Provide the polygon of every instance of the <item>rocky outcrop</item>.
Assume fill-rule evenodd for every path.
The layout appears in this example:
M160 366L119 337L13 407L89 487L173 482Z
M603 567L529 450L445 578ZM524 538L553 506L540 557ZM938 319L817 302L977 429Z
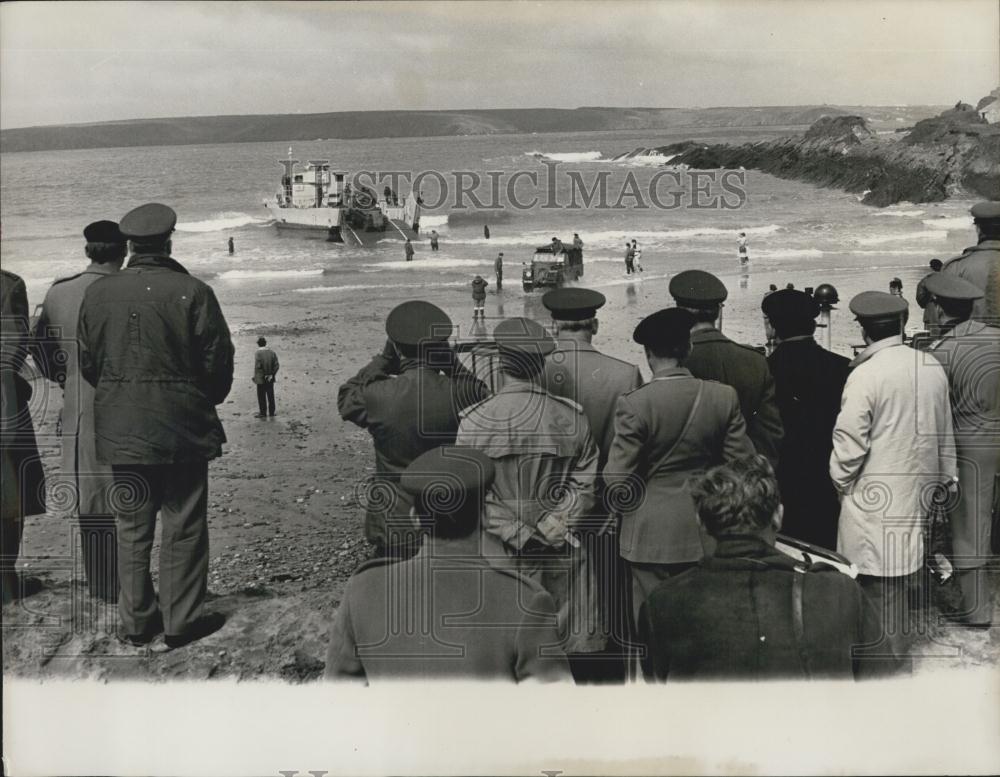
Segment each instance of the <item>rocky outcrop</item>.
M668 164L704 169L745 167L784 178L802 180L863 195L863 203L882 207L902 201L931 202L959 195L996 198L1000 195L1000 125L990 124L975 107L960 103L952 109L917 123L906 133L876 134L859 115L824 116L817 120L803 135L742 145L710 145L687 142L658 148L659 153L676 154Z

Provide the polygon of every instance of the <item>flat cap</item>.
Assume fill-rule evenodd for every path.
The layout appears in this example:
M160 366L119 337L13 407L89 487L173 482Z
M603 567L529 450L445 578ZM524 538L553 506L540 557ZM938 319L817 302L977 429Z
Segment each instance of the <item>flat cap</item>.
M122 219L120 223L120 230L125 237L131 239L140 238L150 238L168 235L174 230L177 218L176 213L168 206L158 203L148 203L129 211Z
M925 278L924 285L926 290L935 297L956 300L972 300L984 297L984 292L972 283L953 274L941 272L937 272Z
M688 310L681 308L666 308L658 311L644 318L636 327L633 333L633 340L637 343L645 346L660 347L683 344L690 336L690 331L695 322L695 316Z
M408 345L417 345L431 341L445 341L451 336L453 329L452 321L444 311L432 303L420 300L411 300L397 306L388 314L385 327L388 337L397 344Z
M482 493L492 485L495 475L495 466L491 458L477 449L458 446L442 446L426 452L413 460L400 476L400 488L406 493L420 498L429 509L446 514L461 507L468 496Z
M976 204L971 208L970 212L974 220L989 220L1000 219L1000 201L984 201Z
M859 319L873 320L893 320L908 312L908 305L902 297L879 291L864 291L853 297L849 304L850 311Z
M771 320L798 321L807 321L815 319L819 315L820 306L813 296L802 291L791 289L783 289L767 294L762 301L761 308L764 314Z
M91 223L84 228L83 234L87 242L112 243L122 243L126 242L126 238L121 232L117 223L109 220L99 220Z
M710 273L700 270L685 270L673 277L669 284L668 290L678 305L696 308L711 307L724 301L728 297L728 292L724 284L715 276Z
M584 288L557 288L546 293L542 298L542 303L551 313L553 319L568 321L579 321L592 318L596 315L596 311L606 303L606 299L604 295L596 291Z
M493 335L501 354L522 354L544 357L555 349L555 342L543 326L532 320L521 317L517 317L504 320L497 325Z

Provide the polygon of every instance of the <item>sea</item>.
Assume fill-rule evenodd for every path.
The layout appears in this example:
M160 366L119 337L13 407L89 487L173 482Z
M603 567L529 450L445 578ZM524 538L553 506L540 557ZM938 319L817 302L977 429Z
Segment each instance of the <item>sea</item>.
M505 271L501 312L544 318L538 292L521 290L521 264L555 235L569 244L575 231L585 242L585 274L580 283L606 294L609 308L625 308L630 322L669 304L667 280L682 269L699 268L718 274L731 290L726 314L742 340L763 342L758 303L769 287L833 285L839 290L843 321L850 296L867 289L887 290L890 279L899 276L913 308L909 328L919 328L920 315L912 301L913 288L933 258L947 259L976 241L967 200L874 208L861 204L859 195L741 170L726 191L703 178L701 194L684 172L663 181L666 159L648 156L612 161L623 152L685 140L732 143L764 140L802 128L661 130L388 139L267 142L12 153L0 156L0 257L3 267L24 277L32 307L40 302L53 280L78 272L86 265L82 228L92 220L119 219L134 206L151 201L167 203L179 214L172 253L190 272L213 285L235 332L265 321L278 302L285 310L336 308L344 315L367 314L407 299L429 299L457 315L471 314L470 281L478 273L493 284L493 261L503 250ZM329 160L337 170L424 174L421 189L426 205L414 262L405 262L402 240L384 240L371 249L328 243L321 237L277 229L264 203L273 201L288 152L299 160ZM642 245L642 275L624 276L624 243L634 238ZM603 180L609 193L602 207L572 195ZM452 186L457 170L469 181L479 175L478 204ZM747 232L751 264L745 271L738 264L737 235ZM656 175L675 195L652 202L648 192ZM833 340L843 351L857 336L846 322ZM434 228L440 235L440 250L432 253L425 237ZM512 207L505 194L513 177L520 206ZM228 254L228 238L234 238L235 254Z

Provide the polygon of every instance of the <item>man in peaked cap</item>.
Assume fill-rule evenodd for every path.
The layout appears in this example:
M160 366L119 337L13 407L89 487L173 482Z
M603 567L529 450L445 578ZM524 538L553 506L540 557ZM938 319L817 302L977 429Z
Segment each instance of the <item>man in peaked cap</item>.
M885 632L885 642L871 651L877 655L890 649L900 669L910 667L906 635L914 633L907 602L918 581L924 559L924 526L927 510L926 495L935 488L954 482L956 473L947 377L942 366L903 344L902 335L907 304L901 298L884 292L865 291L851 299L850 309L858 319L867 346L854 360L842 396L841 409L834 427L830 470L832 482L841 496L837 550L859 567L859 582L878 609Z
M992 623L992 595L986 565L992 554L992 510L996 502L1000 477L1000 372L994 366L1000 364L1000 328L971 319L973 305L984 293L971 283L956 275L937 273L927 279L926 286L931 299L927 307L932 313L940 338L928 348L941 362L948 376L957 459L959 491L948 512L953 544L953 564L962 593L962 606L955 617L960 623L987 629Z
M151 203L130 211L120 222L120 231L129 241L131 254L127 268L94 281L85 291L77 331L80 347L80 372L94 389L96 453L98 461L111 466L117 503L110 504L117 521L120 589L119 608L125 640L137 645L149 644L161 629L167 648L179 647L220 628L225 619L218 613L202 615L208 576L208 462L219 455L226 438L215 407L225 400L232 386L234 350L227 323L212 288L191 275L171 254L171 238L177 215L166 205ZM149 571L157 514L162 522L158 597Z
M365 537L375 545L378 555L409 556L418 548L419 539L410 516L411 498L398 488L399 476L414 459L434 447L454 443L459 424L459 411L487 397L487 388L466 370L456 363L447 342L453 331L452 322L443 310L426 301L412 300L396 306L386 319L385 329L388 338L382 351L338 390L338 408L342 418L368 430L374 443L376 472L369 484L365 523Z
M369 681L393 679L566 680L570 676L565 656L557 647L555 606L551 596L537 583L511 569L491 564L483 554L481 527L483 496L494 480L494 461L477 449L450 447L437 447L417 457L401 474L399 486L412 499L412 516L426 528L427 538L419 553L407 560L378 559L362 565L352 576L335 617L326 662L326 677L331 680L362 679ZM390 625L396 621L420 624L416 632L394 630Z
M83 231L85 240L84 253L91 262L81 273L55 281L47 293L34 329L34 358L45 377L59 384L63 391L63 406L60 418L62 451L60 477L73 485L76 500L75 511L79 519L84 570L90 595L114 604L118 598L118 578L114 515L108 503L108 494L114 484L111 466L98 461L95 436L94 388L81 377L77 325L85 293L92 284L104 277L119 272L127 252L127 243L116 222L103 220L89 224Z
M551 394L543 388L545 358L556 348L553 340L540 324L527 318L509 318L496 325L493 338L498 346L503 383L496 395L462 411L456 444L478 449L494 460L497 476L486 498L484 531L501 556L509 557L518 570L539 582L554 597L559 615L560 636L567 654L593 653L604 649L606 640L597 626L601 608L595 585L593 560L585 543L577 536L591 531L598 455L583 408L573 400Z
M544 384L549 393L571 399L582 406L599 451L598 468L598 502L595 513L605 515L608 511L601 501L600 480L614 436L613 420L616 403L620 396L639 387L643 382L637 366L599 352L591 343L599 328L597 311L607 302L603 294L586 288L568 287L550 290L542 298L542 303L551 313L557 341L554 351L545 358ZM605 623L617 645L615 651L618 656L624 656L628 623L620 577L616 532L588 535L586 540L594 544L593 552L602 588L608 595L603 607ZM607 656L594 663L595 670L607 670L601 676L606 676L615 669L613 657ZM624 672L624 664L619 661L618 666Z
M784 432L784 436L776 470L784 507L783 533L829 549L836 547L839 498L829 476L829 460L832 449L832 433L840 407L842 391L849 371L849 360L820 346L813 337L820 306L813 296L802 291L785 289L769 293L761 302L767 336L776 346L767 360L775 385L775 394Z
M1000 323L1000 201L979 202L970 209L977 232L977 245L968 248L960 255L945 263L943 272L956 275L970 282L983 292L983 296L974 302L972 318L996 327Z
M773 465L777 463L783 432L780 414L776 403L774 382L764 355L749 347L735 342L724 336L717 326L723 304L728 295L727 289L717 277L702 270L686 270L673 277L669 285L669 292L679 306L687 309L695 315L695 322L691 334L692 349L684 364L694 377L726 383L736 389L747 425L747 432L757 451L767 457Z
M691 331L696 316L684 308L668 308L649 315L635 328L633 339L644 347L653 378L649 383L618 398L614 423L615 433L604 475L608 500L621 513L620 552L630 569L632 614L634 620L647 596L664 580L691 567L705 555L687 480L714 465L754 453L734 388L720 383L698 379L683 365L691 351Z

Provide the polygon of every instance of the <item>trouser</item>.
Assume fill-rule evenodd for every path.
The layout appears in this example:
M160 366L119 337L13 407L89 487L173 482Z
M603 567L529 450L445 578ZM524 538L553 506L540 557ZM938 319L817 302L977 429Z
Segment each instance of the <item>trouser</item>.
M634 270L634 266L632 260L626 260L626 274L632 274Z
M484 308L485 300L474 300L474 318L479 317L484 317Z
M856 580L874 607L881 627L881 639L877 644L861 647L855 652L860 661L880 661L888 672L912 672L912 659L909 650L914 638L923 627L922 620L924 614L921 607L914 612L910 609L917 599L922 599L920 584L921 570L910 574L893 577L884 577L859 574Z
M113 603L118 601L119 581L117 563L117 535L114 515L93 515L81 514L79 518L82 558L89 595Z
M170 636L181 636L190 630L201 613L207 590L209 540L207 522L208 462L176 464L113 466L114 486L119 498L115 513L118 524L119 575L120 579L119 611L125 634L144 635L155 628L158 614L162 614L164 632ZM159 567L159 602L154 589L150 572L151 554L158 511L162 519Z
M18 578L16 571L16 563L18 559L23 529L23 520L3 518L0 522L0 570L2 570L2 599L4 603L20 595Z
M496 281L497 289L503 288L502 287L503 276L502 272L496 272Z
M960 611L956 615L956 620L971 625L988 625L992 623L993 607L993 600L988 571L984 565L973 569L962 569L956 570L956 576L962 595Z
M275 407L274 382L266 382L257 385L257 395L260 415L269 415L273 416L275 413Z

